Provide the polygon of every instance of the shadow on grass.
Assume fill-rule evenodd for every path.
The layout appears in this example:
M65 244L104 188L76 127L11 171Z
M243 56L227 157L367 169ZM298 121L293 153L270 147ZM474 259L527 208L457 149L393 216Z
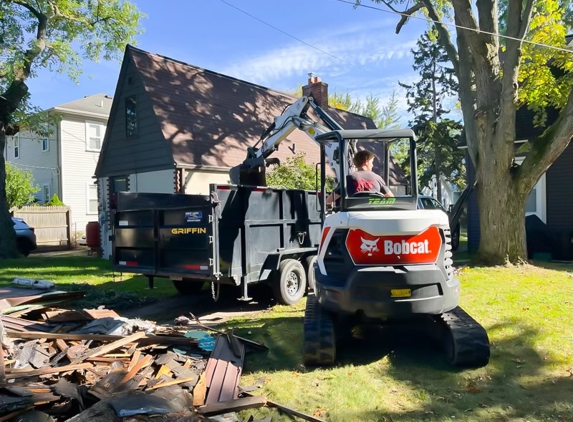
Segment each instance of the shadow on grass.
M464 420L562 420L573 421L573 379L566 371L567 363L554 361L549 355L542 356L534 349L534 339L539 338L539 332L534 328L521 324L517 321L509 321L489 328L490 339L495 332L498 339L506 328L518 329L519 335L504 338L492 344L490 363L486 367L473 370L466 370L449 367L440 349L429 340L419 337L403 335L391 338L372 329L361 338L343 342L337 350L337 363L334 369L349 365L360 367L386 358L389 364L382 369L364 368L376 379L378 370L380 377L389 376L402 383L420 399L419 409L411 412L390 412L365 409L359 412L348 410L347 414L328 415L338 420L359 421L399 421L441 420L452 417ZM247 337L264 342L269 348L269 352L250 352L246 359L244 373L300 370L304 371L301 360L303 319L299 317L281 317L234 324L237 334L242 335L251 332Z

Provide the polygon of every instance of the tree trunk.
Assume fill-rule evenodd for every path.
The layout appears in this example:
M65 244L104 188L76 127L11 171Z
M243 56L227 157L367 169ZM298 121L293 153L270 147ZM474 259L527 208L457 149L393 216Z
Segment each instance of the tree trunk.
M493 149L489 150L485 148L480 151L480 156L476 169L477 181L477 194L479 206L480 236L480 245L477 258L486 265L500 265L509 262L513 264L527 260L527 254L524 219L527 195L520 194L508 167L500 158L499 150ZM485 140L486 143L491 140Z
M14 227L8 207L6 191L6 170L4 153L6 145L6 126L4 122L0 121L0 197L0 240L0 259L13 258L18 256L16 249L16 237Z

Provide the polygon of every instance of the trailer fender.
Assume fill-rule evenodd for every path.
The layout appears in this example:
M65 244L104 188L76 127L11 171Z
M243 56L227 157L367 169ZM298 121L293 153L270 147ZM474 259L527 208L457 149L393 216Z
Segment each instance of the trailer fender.
M264 281L269 280L273 272L279 270L280 263L285 259L297 259L302 261L305 257L309 255L313 255L317 253L317 248L301 248L299 249L290 249L286 251L283 251L268 255L261 269L259 281Z

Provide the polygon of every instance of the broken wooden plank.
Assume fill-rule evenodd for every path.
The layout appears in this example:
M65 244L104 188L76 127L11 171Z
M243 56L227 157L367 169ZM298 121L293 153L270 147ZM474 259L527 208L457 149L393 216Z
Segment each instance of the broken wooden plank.
M85 334L55 333L43 332L17 332L9 330L6 330L6 337L18 339L39 339L43 338L50 339L60 339L68 341L76 341L89 340L101 342L110 342L122 339L125 337L113 335ZM182 337L175 337L146 335L144 332L144 337L139 338L133 342L140 344L155 344L182 345L197 345L198 341L193 339Z
M111 351L133 342L145 336L145 332L140 331L126 337L125 337L91 350L85 355L77 359L75 359L70 363L76 364L81 362L89 357L94 357L103 355Z
M268 399L265 404L269 407L273 407L288 415L295 416L310 422L326 422L326 421L319 419L315 417L298 411L287 407L278 403L274 402ZM245 392L244 395L248 397L256 397L258 396Z
M197 409L198 413L207 416L217 415L229 412L236 412L248 409L263 407L266 403L266 397L262 396L251 396L253 397L248 397L208 404Z
M59 367L51 368L38 369L34 370L24 369L14 369L10 371L10 373L6 374L6 379L16 379L20 378L38 376L58 373L63 372L73 371L81 369L88 369L92 367L92 364L88 363L82 363L80 364L73 364Z
M191 377L178 379L158 384L151 387L149 387L145 390L153 390L155 389L178 384L189 382L196 380L196 376Z
M203 406L205 402L207 385L206 387L205 373L203 372L200 377L199 381L193 390L193 406Z
M153 361L153 359L151 355L146 355L138 361L129 371L120 382L119 384L124 384L122 383L126 382L132 378L142 369L150 365Z

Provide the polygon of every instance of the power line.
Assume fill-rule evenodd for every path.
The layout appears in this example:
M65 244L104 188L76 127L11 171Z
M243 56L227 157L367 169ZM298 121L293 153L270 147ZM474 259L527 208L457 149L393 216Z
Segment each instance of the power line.
M428 22L428 21L439 24L478 33L492 35L499 38L504 38L516 41L527 43L534 45L568 53L573 53L573 50L569 49L531 41L497 33L489 32L484 30L471 28L460 25L442 22L428 18L423 18L392 10L386 10L378 7L359 4L358 5L354 2L347 0L334 0L339 2L374 10L386 13L398 15L409 18L421 20Z
M274 26L245 11L232 4L231 4L224 0L219 0L223 3L260 22L298 41L304 44L333 58L349 65L354 66L354 64L349 62L330 53L312 45Z

